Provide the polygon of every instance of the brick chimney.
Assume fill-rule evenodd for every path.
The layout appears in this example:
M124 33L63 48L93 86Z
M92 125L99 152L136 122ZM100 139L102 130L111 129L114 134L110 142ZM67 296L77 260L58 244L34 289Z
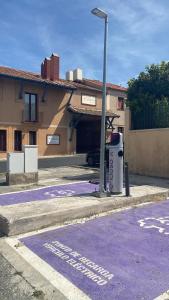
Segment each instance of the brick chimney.
M50 58L48 58L46 57L41 65L41 74L42 78L50 80Z
M53 53L50 58L48 58L46 57L41 65L41 74L42 78L54 81L59 79L59 61L60 59L58 55Z
M58 55L53 53L50 58L51 60L51 67L50 74L51 74L50 78L53 82L54 81L59 79L59 66L60 68L59 64L60 65L59 61L60 59Z
M41 77L44 78L44 62L42 62L41 65Z

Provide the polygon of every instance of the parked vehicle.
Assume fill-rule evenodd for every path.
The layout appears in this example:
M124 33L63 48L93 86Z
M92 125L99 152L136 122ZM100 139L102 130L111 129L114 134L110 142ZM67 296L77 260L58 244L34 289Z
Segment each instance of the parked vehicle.
M100 164L100 149L98 148L88 152L86 157L86 161L88 165L88 166L93 167L91 166L96 166ZM121 133L113 133L112 135L111 142L105 144L105 156L106 166L109 167L109 150L110 146L116 146L118 145L120 141L120 137ZM118 154L119 156L123 156L123 152L121 149ZM123 144L123 149L124 147L124 142Z
M92 150L88 152L86 157L86 161L88 165L88 166L92 167L97 166L99 166L100 162L100 149L98 148L93 150ZM105 152L105 156L106 164L108 167L109 161L109 150L106 146Z

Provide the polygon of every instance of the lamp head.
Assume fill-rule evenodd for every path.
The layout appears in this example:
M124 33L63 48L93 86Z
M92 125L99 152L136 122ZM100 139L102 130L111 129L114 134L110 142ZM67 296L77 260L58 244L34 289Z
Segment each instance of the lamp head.
M91 10L91 13L98 17L103 18L101 19L106 19L108 15L102 10L98 8L95 8Z

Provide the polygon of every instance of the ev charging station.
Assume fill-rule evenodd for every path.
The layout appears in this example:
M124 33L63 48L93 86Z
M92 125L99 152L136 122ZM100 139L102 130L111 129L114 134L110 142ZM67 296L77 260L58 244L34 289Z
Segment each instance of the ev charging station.
M113 133L112 136L112 141L110 146L109 144L109 190L110 194L118 194L122 193L123 189L123 155L124 151L123 146L123 134L121 133Z

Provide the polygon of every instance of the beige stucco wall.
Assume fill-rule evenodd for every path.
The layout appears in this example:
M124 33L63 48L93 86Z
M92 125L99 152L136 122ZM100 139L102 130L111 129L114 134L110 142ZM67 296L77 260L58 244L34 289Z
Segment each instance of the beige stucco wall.
M14 152L14 130L22 130L22 144L29 144L29 131L36 131L37 135L37 141L39 156L44 155L69 154L73 153L76 149L75 138L75 131L74 133L72 141L69 141L70 133L69 125L71 116L67 109L67 104L71 94L63 89L48 88L46 94L44 104L42 101L42 97L44 90L42 86L32 83L24 83L23 88L23 92L34 93L38 95L38 110L39 122L23 122L24 99L19 99L20 83L18 80L4 79L0 78L0 129L5 129L7 132L7 152ZM52 134L60 135L60 145L46 145L46 136ZM0 152L0 158L6 158L6 152Z
M42 96L44 91L43 87L39 86L40 85L34 84L24 83L23 88L23 92L34 93L38 95L38 112L40 115L40 121L43 126L57 125L60 126L67 126L67 116L69 112L65 113L65 108L67 104L70 94L65 92L65 90L58 89L52 88L48 88L46 94L44 104L42 101ZM16 80L0 79L0 124L11 124L18 125L22 123L22 112L24 108L24 99L19 99L19 95L20 85L19 81Z
M100 92L84 89L79 90L75 91L71 100L71 104L74 106L85 109L85 108L91 110L95 111L97 108L97 110L101 110L102 104L102 94ZM82 104L82 95L87 95L96 97L96 105L90 105Z
M45 97L45 103L42 102L42 97L44 92L44 88L40 84L34 83L23 82L23 95L25 92L37 94L38 100L38 114L39 118L38 122L23 122L24 99L19 99L19 95L21 87L21 81L14 79L9 79L0 77L0 129L5 129L7 133L7 151L5 152L0 152L0 158L6 158L7 152L13 152L14 150L14 134L15 130L22 130L22 144L29 144L29 131L36 131L37 135L37 141L39 156L46 155L71 154L76 152L76 130L74 130L72 139L70 142L71 129L69 126L72 115L67 110L67 105L71 94L63 89L59 89L48 87ZM86 89L82 89L74 92L71 101L72 105L89 109L95 111L96 109L101 110L102 102L102 92ZM118 126L124 127L124 111L117 110L117 105L118 97L126 97L124 92L116 91L109 91L107 98L107 108L120 116L120 118L114 120L114 127L116 127L116 132ZM96 96L96 106L87 105L81 104L81 95L83 94ZM53 135L51 134L60 135L60 145L46 145L46 139L47 135Z
M75 92L71 100L71 104L78 107L82 108L86 108L95 111L97 108L97 110L101 110L102 108L102 93L100 92L85 90L82 89ZM115 118L113 122L113 125L116 132L118 127L124 127L125 125L125 110L120 110L116 107L118 107L118 97L122 97L122 98L126 99L126 93L124 92L113 90L110 91L112 92L108 91L106 99L106 106L107 110L111 110L112 111L116 114L120 116L119 118ZM96 96L96 106L92 105L85 105L81 103L81 97L82 93L84 95Z
M126 112L126 124L125 147L125 159L129 162L129 166L130 172L138 174L145 175L169 178L169 154L168 156L169 150L169 128L162 129L140 130L129 130L130 120L130 115L128 109Z
M117 127L124 127L125 125L125 110L119 110L118 107L118 97L122 97L122 98L126 99L126 94L125 92L117 91L113 90L112 92L107 95L107 109L113 110L114 113L120 116L119 118L115 118L113 124L115 131L117 131Z

